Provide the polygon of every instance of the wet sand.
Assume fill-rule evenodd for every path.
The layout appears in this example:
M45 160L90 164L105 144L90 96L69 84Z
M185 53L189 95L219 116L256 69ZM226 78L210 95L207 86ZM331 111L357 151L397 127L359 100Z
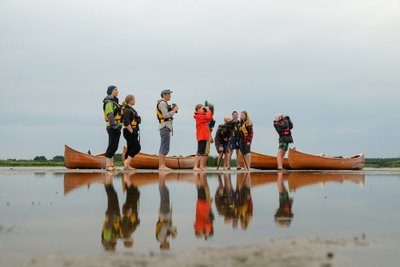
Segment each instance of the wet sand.
M358 237L350 239L327 240L311 239L296 239L288 238L277 240L268 240L265 244L242 247L214 248L200 248L194 251L176 252L151 252L144 254L132 252L120 253L105 252L92 254L80 254L56 253L37 255L11 266L39 266L43 267L74 266L95 266L99 267L112 266L118 267L131 266L154 266L173 267L182 266L205 267L209 266L218 267L230 266L239 267L268 266L319 267L342 266L395 266L396 260L385 257L388 250L392 250L390 255L394 255L393 251L399 251L399 246L388 246L375 241L368 241Z

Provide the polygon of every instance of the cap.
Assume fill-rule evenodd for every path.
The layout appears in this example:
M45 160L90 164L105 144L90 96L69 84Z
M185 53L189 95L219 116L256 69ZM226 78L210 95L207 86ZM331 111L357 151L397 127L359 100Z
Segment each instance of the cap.
M174 93L169 89L165 89L161 91L161 95Z

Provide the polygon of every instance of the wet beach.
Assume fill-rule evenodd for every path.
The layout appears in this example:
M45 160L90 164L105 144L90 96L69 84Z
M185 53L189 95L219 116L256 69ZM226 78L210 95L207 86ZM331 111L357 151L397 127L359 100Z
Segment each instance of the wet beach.
M97 170L68 170L64 168L0 168L0 266L124 266L380 266L397 266L400 259L400 232L398 228L399 216L396 195L400 188L400 169L366 169L362 171L291 171L280 173L273 171L218 171L211 169L206 172L179 171L163 172L144 170L111 173Z

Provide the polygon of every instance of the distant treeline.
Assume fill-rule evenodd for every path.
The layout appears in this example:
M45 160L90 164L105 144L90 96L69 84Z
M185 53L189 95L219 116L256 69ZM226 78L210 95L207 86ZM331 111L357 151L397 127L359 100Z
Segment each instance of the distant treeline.
M367 158L365 159L366 167L383 168L388 167L386 168L400 167L400 158Z
M56 156L51 159L48 159L44 156L36 156L33 160L19 159L14 159L0 160L0 167L15 167L22 166L29 167L38 166L36 167L45 166L64 166L64 156ZM375 168L400 168L400 158L365 158L366 167ZM218 160L216 156L209 156L207 166L212 167L216 167L218 164ZM122 158L121 154L115 154L114 158L116 166L122 166ZM231 166L236 166L236 160L232 160ZM221 167L223 164L221 161Z

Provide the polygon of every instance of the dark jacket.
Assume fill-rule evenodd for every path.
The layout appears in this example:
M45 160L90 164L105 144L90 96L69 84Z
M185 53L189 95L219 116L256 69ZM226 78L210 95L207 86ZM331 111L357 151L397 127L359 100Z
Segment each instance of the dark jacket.
M134 108L129 106L125 106L122 117L123 123L125 127L132 124L133 121L135 120L137 123L136 129L139 129L139 124L141 123L141 119L137 112ZM134 126L133 128L135 128Z
M287 116L282 120L278 121L274 121L274 127L279 135L279 142L288 143L293 143L293 139L291 135L291 129L293 128L293 124L290 119L289 116Z

